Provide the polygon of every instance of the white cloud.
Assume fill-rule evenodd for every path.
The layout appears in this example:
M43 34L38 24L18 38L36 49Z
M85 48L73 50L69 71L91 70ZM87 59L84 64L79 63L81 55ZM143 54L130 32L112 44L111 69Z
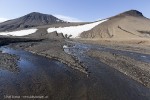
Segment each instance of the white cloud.
M102 18L98 18L98 19L95 20L98 21L102 20Z
M5 18L0 18L0 22L3 22L9 19Z
M83 22L83 21L77 18L72 17L68 16L60 15L53 15L60 19L68 22Z

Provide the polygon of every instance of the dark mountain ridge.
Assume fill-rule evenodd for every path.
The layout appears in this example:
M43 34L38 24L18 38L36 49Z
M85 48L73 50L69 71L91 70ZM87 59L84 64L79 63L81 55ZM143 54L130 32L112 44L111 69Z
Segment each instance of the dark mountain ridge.
M10 31L23 29L28 28L40 26L44 25L48 25L60 23L67 23L65 22L64 21L59 19L52 15L44 14L36 12L31 12L33 13L30 13L24 16L14 19L6 21L2 23L0 23L0 29L1 33L3 31Z

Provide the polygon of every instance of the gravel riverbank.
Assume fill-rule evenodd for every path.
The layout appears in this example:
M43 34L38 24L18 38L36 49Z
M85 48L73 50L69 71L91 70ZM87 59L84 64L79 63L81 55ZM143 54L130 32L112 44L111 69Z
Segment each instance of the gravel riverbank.
M147 63L135 60L129 57L117 54L111 53L112 52L99 51L95 50L91 50L86 53L90 56L98 59L102 62L118 70L128 76L148 87L150 88L150 63Z
M71 44L65 41L65 39L47 39L49 40L44 40L40 42L32 42L16 43L10 44L9 47L13 47L12 48L25 50L33 53L39 55L43 56L48 58L57 60L63 63L68 65L69 66L74 69L76 69L86 74L87 74L87 68L80 62L74 57L73 56L66 53L63 48L64 45L74 45L72 44Z
M19 59L19 57L17 57L17 56L4 53L3 54L0 50L0 70L10 70L8 71L18 72L19 70L18 66L17 68L17 63Z

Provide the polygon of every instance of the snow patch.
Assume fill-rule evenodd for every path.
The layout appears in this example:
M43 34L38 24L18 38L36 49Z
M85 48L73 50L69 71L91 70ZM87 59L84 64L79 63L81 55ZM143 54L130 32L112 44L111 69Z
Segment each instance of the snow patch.
M68 46L66 45L64 45L63 48L65 52L65 53L70 54L71 54L71 53Z
M0 32L0 35L11 36L23 36L31 34L36 32L38 29L30 29L26 30L22 30L10 32Z
M7 18L0 18L0 23L4 22L8 20Z
M65 49L69 47L66 45L63 46L64 50Z
M64 37L67 33L67 36L73 36L70 38L78 38L82 32L90 30L96 26L100 24L105 21L107 21L107 19L99 21L92 23L83 25L73 26L66 27L52 28L48 28L47 30L49 34L52 32L57 31L57 33L63 33ZM0 32L0 35L11 36L23 36L31 34L36 32L38 29L25 29L27 30L22 30L10 32Z
M73 36L70 38L78 38L82 32L90 30L96 26L102 23L103 22L107 21L107 19L104 20L99 21L92 23L83 25L75 26L66 27L52 28L48 28L47 32L48 30L48 34L49 33L56 31L58 32L56 33L63 33L64 37L66 33L68 36L71 35Z

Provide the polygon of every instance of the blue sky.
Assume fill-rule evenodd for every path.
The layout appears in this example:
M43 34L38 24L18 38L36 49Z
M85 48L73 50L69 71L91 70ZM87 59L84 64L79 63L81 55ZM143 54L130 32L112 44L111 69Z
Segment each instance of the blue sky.
M0 0L0 20L6 19L10 19L15 18L22 16L31 12L38 12L55 15L58 17L62 17L68 19L68 20L81 21L94 21L100 19L106 18L131 9L135 9L141 11L146 17L150 18L150 0Z

